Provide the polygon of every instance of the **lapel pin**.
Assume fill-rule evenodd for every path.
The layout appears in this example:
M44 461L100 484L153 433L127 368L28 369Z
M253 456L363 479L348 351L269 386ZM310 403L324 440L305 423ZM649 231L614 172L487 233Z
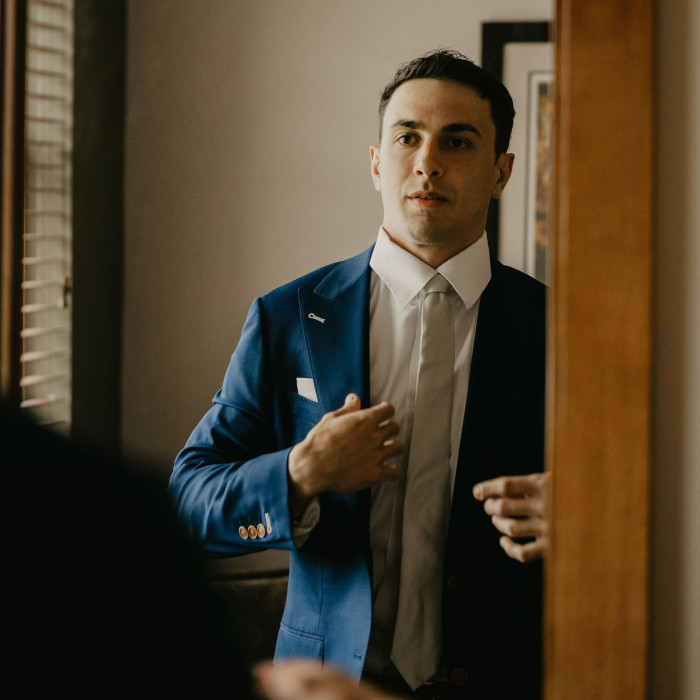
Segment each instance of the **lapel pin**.
M309 313L307 318L317 321L321 323L325 323L325 319L320 317L319 317L313 313Z

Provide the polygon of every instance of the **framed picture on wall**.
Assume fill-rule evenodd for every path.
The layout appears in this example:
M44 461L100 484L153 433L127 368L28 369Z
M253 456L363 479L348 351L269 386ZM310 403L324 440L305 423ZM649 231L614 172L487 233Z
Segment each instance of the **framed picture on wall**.
M499 200L492 200L487 223L487 231L490 247L499 260L548 284L550 277L551 228L552 130L554 74L553 44L550 40L550 22L494 22L482 24L482 65L506 85L513 98L516 113L509 151L515 153L514 169L511 179Z

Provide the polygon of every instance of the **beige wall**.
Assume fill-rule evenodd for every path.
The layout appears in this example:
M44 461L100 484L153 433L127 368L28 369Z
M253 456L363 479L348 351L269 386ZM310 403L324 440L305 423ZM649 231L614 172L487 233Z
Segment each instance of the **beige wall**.
M348 3L315 0L139 0L129 3L128 92L127 96L125 302L123 378L123 443L127 452L147 457L165 478L173 458L217 390L253 297L316 266L353 254L371 243L382 218L380 203L370 184L367 152L376 135L377 94L399 62L442 44L480 58L480 21L544 19L552 15L550 1L486 0L354 0ZM697 543L700 526L700 372L700 208L697 184L700 180L700 58L695 37L700 27L698 0L657 1L658 28L658 234L656 276L655 449L652 597L652 696L659 700L700 698L700 548ZM635 182L620 163L620 196Z
M688 700L700 698L700 316L700 90L700 49L696 38L700 27L700 1L678 0L674 3L657 0L657 85L656 98L658 131L657 154L657 229L655 331L655 410L654 414L655 468L653 485L652 598L652 697L659 700ZM634 186L633 174L624 174L624 164L621 168L621 189Z

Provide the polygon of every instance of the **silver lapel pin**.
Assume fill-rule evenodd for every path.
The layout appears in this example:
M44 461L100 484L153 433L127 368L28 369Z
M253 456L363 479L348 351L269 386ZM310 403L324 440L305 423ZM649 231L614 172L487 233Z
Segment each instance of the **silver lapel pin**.
M313 313L309 313L307 318L317 321L321 323L325 323L325 319L320 317L319 317Z

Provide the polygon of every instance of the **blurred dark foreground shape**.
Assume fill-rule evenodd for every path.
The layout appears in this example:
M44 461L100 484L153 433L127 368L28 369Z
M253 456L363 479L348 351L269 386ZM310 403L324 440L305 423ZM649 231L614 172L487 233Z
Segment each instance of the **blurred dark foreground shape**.
M16 697L40 697L65 690L72 697L139 697L146 693L194 693L194 697L206 697L211 693L224 691L229 698L251 698L245 643L234 630L225 602L211 590L203 559L176 518L163 485L150 481L136 465L123 465L81 449L2 406L0 418L0 462L2 466L2 549L4 556L2 630L4 652L3 677L6 687L18 689Z

